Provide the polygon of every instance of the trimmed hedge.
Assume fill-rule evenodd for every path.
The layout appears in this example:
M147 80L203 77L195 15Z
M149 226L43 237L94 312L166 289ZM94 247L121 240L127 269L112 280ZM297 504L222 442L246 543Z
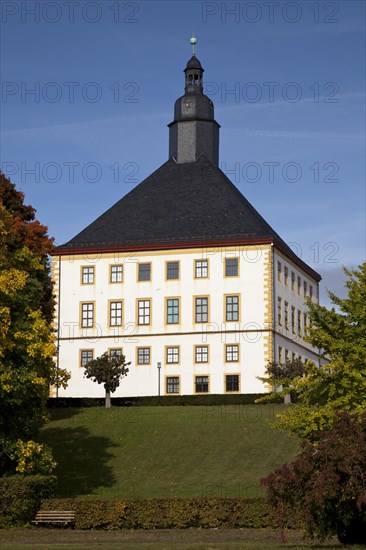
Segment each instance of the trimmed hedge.
M172 396L154 396L132 397L128 398L120 397L112 397L111 402L113 406L121 407L126 406L175 406L210 405L214 406L223 405L250 404L254 404L255 400L267 394L212 394L208 395L194 395ZM47 408L79 408L104 406L104 398L49 398L47 404ZM283 402L280 398L279 402Z
M262 528L274 526L270 518L263 498L189 498L183 497L159 499L113 500L90 498L86 497L73 499L54 499L44 500L42 504L42 510L70 509L76 511L76 519L75 528L80 529L100 529L104 530L127 529L216 528Z
M55 492L56 482L57 478L54 476L44 476L36 475L34 476L12 476L0 478L0 528L4 528L13 525L21 525L30 521L34 518L41 505L43 499L51 498Z

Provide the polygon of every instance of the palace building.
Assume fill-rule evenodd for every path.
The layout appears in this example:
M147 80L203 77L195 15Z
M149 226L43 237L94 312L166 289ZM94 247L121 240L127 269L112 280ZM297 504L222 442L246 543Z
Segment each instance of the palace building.
M304 299L318 300L320 276L298 257L252 206L219 168L219 126L214 117L214 106L203 90L203 67L194 52L185 69L185 92L175 103L174 119L169 125L169 160L67 243L56 248L52 258L53 276L56 299L57 365L72 372L68 387L57 391L59 397L97 397L104 395L104 388L84 377L84 364L108 350L111 355L123 353L131 364L114 397L239 393L261 393L269 390L256 378L263 375L268 361L284 362L296 358L318 360L317 352L303 339L309 325Z

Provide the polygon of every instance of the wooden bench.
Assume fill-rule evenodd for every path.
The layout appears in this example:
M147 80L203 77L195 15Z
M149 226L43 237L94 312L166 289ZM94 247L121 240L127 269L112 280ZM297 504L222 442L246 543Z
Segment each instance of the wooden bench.
M38 511L34 520L31 522L37 524L49 524L70 525L75 522L75 511L59 511L61 510L53 511L49 511L42 510Z

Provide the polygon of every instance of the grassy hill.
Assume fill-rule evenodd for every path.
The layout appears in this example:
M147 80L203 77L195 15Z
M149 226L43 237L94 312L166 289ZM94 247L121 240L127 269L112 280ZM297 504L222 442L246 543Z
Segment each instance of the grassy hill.
M108 498L162 497L173 496L258 496L263 494L258 481L274 468L292 457L298 449L297 441L278 431L271 428L269 423L284 406L268 404L264 405L191 406L179 407L118 407L107 410L102 408L50 410L51 421L42 428L39 440L51 446L58 464L56 472L59 479L58 497L97 496Z

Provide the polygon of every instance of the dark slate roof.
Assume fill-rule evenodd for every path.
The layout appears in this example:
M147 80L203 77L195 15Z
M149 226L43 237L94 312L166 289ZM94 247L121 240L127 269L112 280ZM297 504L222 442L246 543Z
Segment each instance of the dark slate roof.
M241 240L256 241L261 238L270 238L275 240L285 252L294 257L292 251L231 182L222 171L202 155L196 162L179 164L170 159L97 219L67 243L57 248L55 253L73 249L97 249L132 246L164 244L195 243L224 242Z
M192 55L192 56L188 61L185 70L186 71L190 69L199 69L203 71L203 69L201 63L198 58L194 55Z

